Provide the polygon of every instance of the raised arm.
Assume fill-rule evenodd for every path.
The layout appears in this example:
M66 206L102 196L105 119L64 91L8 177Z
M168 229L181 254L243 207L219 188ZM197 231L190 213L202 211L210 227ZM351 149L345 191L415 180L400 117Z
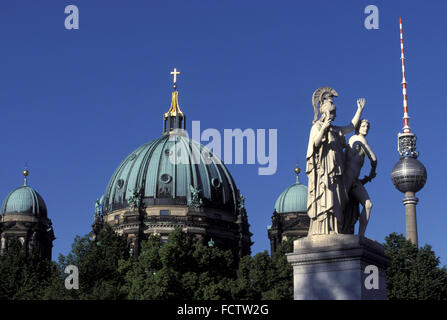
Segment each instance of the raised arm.
M366 103L366 100L363 98L359 98L357 101L357 105L358 107L356 112L349 125L342 127L343 133L346 134L353 131L357 126L359 123L362 112L364 107Z
M357 105L358 107L356 112L351 122L355 129L358 126L363 109L366 103L366 99L362 98L361 98L357 100Z

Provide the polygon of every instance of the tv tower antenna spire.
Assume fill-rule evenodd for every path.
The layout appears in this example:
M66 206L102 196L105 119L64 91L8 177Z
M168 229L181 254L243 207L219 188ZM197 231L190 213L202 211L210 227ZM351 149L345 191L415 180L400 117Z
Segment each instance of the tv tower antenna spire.
M403 19L399 18L400 26L400 39L401 53L402 75L402 86L403 98L404 118L403 116L404 121L404 125L403 129L404 133L410 133L409 118L408 109L407 96L407 92L405 72L405 59L404 54L403 37L402 20Z

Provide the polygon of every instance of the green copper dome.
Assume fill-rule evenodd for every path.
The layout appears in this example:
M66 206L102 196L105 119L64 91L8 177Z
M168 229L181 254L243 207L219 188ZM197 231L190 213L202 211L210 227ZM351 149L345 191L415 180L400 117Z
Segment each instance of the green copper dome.
M16 214L31 214L37 216L43 217L47 217L47 210L46 205L42 197L35 190L28 186L25 185L12 191L6 198L3 203L1 211L1 215Z
M308 190L307 186L299 183L297 178L297 182L289 187L283 192L281 194L276 201L275 205L275 209L278 213L301 212L307 212L307 202Z
M138 148L128 156L124 160L118 167L110 180L104 196L103 213L107 214L112 211L129 207L129 201L135 190L142 195L143 202L146 206L155 205L189 205L193 200L197 204L198 199L193 197L193 192L199 191L200 206L217 208L236 213L238 195L238 191L230 174L224 164L201 144L182 135L166 131L161 137L145 144Z

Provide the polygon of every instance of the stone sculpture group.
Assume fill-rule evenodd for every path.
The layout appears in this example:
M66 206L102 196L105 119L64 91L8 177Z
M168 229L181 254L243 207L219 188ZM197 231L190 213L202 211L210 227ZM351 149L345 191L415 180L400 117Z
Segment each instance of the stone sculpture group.
M377 160L366 140L370 125L368 120L360 118L366 102L363 98L357 100L357 110L350 124L343 126L336 126L332 124L336 116L336 109L333 98L338 96L337 92L329 87L321 87L315 91L312 98L315 114L313 124L311 129L306 158L306 173L308 177L308 199L307 212L310 218L310 224L308 236L334 234L353 234L356 222L359 221L359 236L364 236L371 212L372 203L366 190L364 184L372 180L376 175ZM368 176L359 179L360 172L366 155L371 160L371 170ZM346 142L345 134L355 130L355 134ZM359 204L364 208L360 214Z

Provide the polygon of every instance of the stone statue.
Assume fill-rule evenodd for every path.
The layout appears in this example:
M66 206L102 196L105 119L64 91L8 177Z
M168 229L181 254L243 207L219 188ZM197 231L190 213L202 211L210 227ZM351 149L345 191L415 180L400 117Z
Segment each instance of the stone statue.
M200 196L200 191L202 190L194 188L191 184L190 186L191 198L188 202L188 206L196 208L198 208L202 207L203 203L203 201Z
M359 235L364 237L369 218L372 207L372 203L366 190L364 184L370 181L376 176L377 158L368 144L366 137L369 131L370 125L368 119L362 119L356 129L356 133L349 139L349 143L346 149L345 158L345 181L347 189L349 192L349 202L344 212L343 233L354 233L354 227L357 220L359 220ZM371 169L369 175L360 180L359 179L360 172L364 163L365 154L370 159L371 165ZM364 207L360 215L359 213L359 202Z
M95 202L95 217L97 217L101 215L101 206L100 199L97 199Z
M238 204L237 208L238 214L242 216L245 215L246 211L245 210L245 202L246 198L241 194L239 194L238 197Z
M241 210L245 209L245 197L242 195L240 195L239 200L239 210Z
M272 220L272 228L279 228L280 226L280 217L278 213L275 208L273 213Z
M343 226L343 211L348 199L348 191L343 178L344 170L344 150L346 146L345 134L353 131L358 124L366 101L362 99L357 100L357 110L350 124L346 126L335 126L331 124L336 116L336 108L333 102L333 98L338 96L337 92L329 87L322 87L315 91L312 98L315 114L313 125L311 129L306 159L306 173L308 177L308 197L307 212L310 219L310 226L308 235L341 233ZM319 112L322 116L317 120Z
M141 198L142 198L142 194L141 190L133 190L131 195L128 200L128 205L131 210L137 210L141 208L142 203Z
M3 253L3 252L6 248L6 242L7 244L6 237L3 233L1 236L0 245L0 250L1 250L0 252Z

